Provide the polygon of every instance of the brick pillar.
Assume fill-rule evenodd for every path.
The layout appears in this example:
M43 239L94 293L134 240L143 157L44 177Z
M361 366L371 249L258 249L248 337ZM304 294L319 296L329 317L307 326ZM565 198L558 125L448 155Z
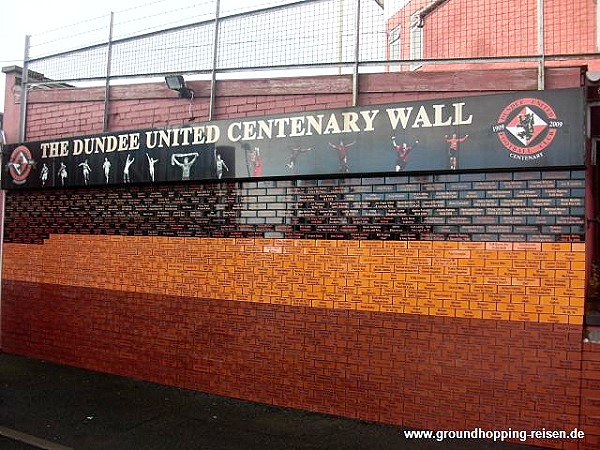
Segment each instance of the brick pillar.
M22 68L17 66L11 66L7 67L3 67L2 72L6 74L4 109L4 122L3 127L6 137L7 143L16 143L19 139L19 131L20 87L22 71Z

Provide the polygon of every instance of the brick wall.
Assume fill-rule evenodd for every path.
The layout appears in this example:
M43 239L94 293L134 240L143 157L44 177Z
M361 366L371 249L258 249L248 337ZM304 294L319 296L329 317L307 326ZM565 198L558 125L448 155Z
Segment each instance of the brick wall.
M4 351L246 399L419 428L440 429L557 429L590 428L587 446L594 445L594 375L581 379L581 365L593 365L595 350L582 347L583 290L585 277L584 171L576 169L516 172L409 174L405 176L164 184L129 187L11 192L7 193L3 272L2 343ZM217 102L220 114L241 115L340 106L348 93L320 92L311 97L296 86L297 94L226 96ZM189 113L178 98L122 100L111 105L111 125L119 129L184 121ZM42 94L30 105L30 139L80 133L90 124L76 122L92 99L70 103L72 110L49 100L58 93ZM31 124L59 110L64 123L78 123L66 131L57 126L38 131ZM367 96L407 97L405 93L386 92L397 78L395 74ZM578 448L578 441L536 440L527 443L559 448ZM201 99L196 106L200 115L205 104ZM582 388L591 400L581 401Z
M538 54L537 39L537 0L453 0L442 4L426 16L422 30L423 36L423 57L431 59L534 56ZM592 0L574 0L566 2L562 0L546 0L544 4L544 53L549 55L584 54L597 52L596 21L596 2ZM432 3L424 0L410 2L390 18L387 25L388 33L398 25L402 27L402 59L410 58L410 43L411 15ZM453 68L467 70L465 65L448 65L444 69ZM503 63L503 64L522 67L524 63ZM440 70L435 66L426 66L427 70Z

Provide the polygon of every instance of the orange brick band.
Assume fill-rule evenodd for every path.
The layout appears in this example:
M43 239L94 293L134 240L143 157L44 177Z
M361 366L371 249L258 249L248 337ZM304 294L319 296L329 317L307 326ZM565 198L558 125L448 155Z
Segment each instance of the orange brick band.
M582 324L584 309L585 256L583 243L438 242L434 241L359 241L189 238L53 235L42 245L4 244L4 278L10 280L147 293L324 308L517 321Z

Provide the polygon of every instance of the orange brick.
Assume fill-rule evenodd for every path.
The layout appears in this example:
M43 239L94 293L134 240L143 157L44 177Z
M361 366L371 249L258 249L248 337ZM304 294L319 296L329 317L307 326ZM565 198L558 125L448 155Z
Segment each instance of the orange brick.
M526 254L526 259L530 260L541 261L551 261L556 259L556 254L555 252L545 251L527 251Z
M496 304L492 302L488 302L480 301L478 302L471 302L470 305L470 309L475 310L496 310Z
M559 287L566 288L570 287L570 284L568 279L541 279L541 284L539 284L543 287Z
M393 305L396 306L416 306L417 304L417 299L413 298L410 298L402 296L395 296L391 299L393 300Z
M582 316L568 316L568 322L569 324L578 325L582 325L584 321L584 317Z
M355 303L347 302L335 302L334 304L335 308L339 309L354 310L356 309L356 305Z
M441 290L445 287L442 283L428 282L419 282L417 288L420 290L434 291Z
M577 252L557 252L557 260L578 261L585 261L585 253Z
M381 305L380 308L381 312L392 313L400 313L400 314L405 312L405 307L403 306L389 305Z
M445 290L449 292L464 293L466 293L470 292L470 286L466 284L450 284L445 286Z
M471 267L482 267L486 264L484 259L476 258L472 258L470 259L465 259L453 260L458 262L458 264L454 264L454 266L462 267L466 266Z
M460 244L464 244L459 242L451 241L433 241L432 247L435 249L455 249L459 248Z
M483 311L483 319L504 320L510 320L510 312L496 311Z
M540 279L535 278L517 277L512 277L512 285L515 286L540 286Z
M471 292L479 292L487 294L493 293L497 293L498 289L498 287L494 285L479 285L475 284L477 285L470 285L470 288Z
M459 265L470 265L472 264L468 264L469 259L458 259L438 258L433 259L433 260L431 264L434 266L449 267L456 267Z
M394 270L395 272L406 273L418 273L420 268L415 265L409 265L397 264L395 265L394 266Z
M483 301L484 295L483 293L475 292L457 292L457 300L466 301Z
M569 297L549 296L540 296L540 304L546 305L559 306L557 305L569 306L569 302L570 298Z
M430 275L418 274L407 274L406 279L407 282L415 281L418 282L429 282L431 281L431 277Z
M375 295L379 295L381 291L380 289L372 287L358 287L357 290L357 294L361 296L365 296L366 300L370 297Z
M405 291L400 289L396 289L392 287L393 288L381 288L381 295L383 296L390 297L390 298L395 295L405 294Z
M546 295L550 296L555 295L555 288L541 287L532 287L526 286L526 292L527 294L536 295ZM556 293L556 295L561 295L557 293Z
M457 250L445 250L443 256L447 258L453 259L470 258L471 258L471 251L469 250L455 249Z
M419 307L415 306L406 306L404 309L406 314L412 314L427 315L428 313L428 308Z
M496 267L500 268L501 267L508 268L512 268L512 260L501 260L487 259L489 260L485 260L485 264L483 264L487 267Z
M540 251L542 248L541 243L527 243L515 242L517 243L513 243L513 250L525 250Z
M379 305L393 305L393 301L391 296L388 296L376 295L371 297L370 302L371 303Z
M493 277L498 275L498 268L486 267L474 267L470 269L472 275L476 276Z
M555 288L555 295L559 296L578 297L583 297L585 293L584 289L570 288Z
M510 303L511 301L511 295L509 294L489 293L490 294L485 294L485 298L484 296L485 301Z
M531 269L527 269L526 272L526 276L528 277L545 278L554 278L556 273L557 272L553 270Z
M444 267L443 269L445 274L450 275L470 275L473 269L469 267Z
M571 251L571 244L569 243L542 243L542 251L561 252L566 252Z
M311 305L312 307L329 309L333 309L334 307L334 302L332 301L318 300L311 300Z
M491 276L489 277L485 277L484 280L484 284L493 284L498 286L503 285L511 285L512 281L511 277L505 276Z
M394 281L394 287L397 289L404 289L402 290L411 289L417 289L417 281Z
M406 293L407 297L413 297L419 299L431 298L431 292L427 291L415 290L408 290L407 288Z
M456 277L456 282L460 283L475 284L483 284L485 280L483 276L460 276L460 275Z
M456 317L458 317L480 319L483 317L483 312L479 310L463 309L456 309L455 312Z
M582 307L585 305L585 298L581 297L570 297L569 300L569 306Z
M375 257L390 257L395 256L395 249L391 248L381 247L383 248L379 248L371 249L371 255Z
M346 298L346 302L357 303L366 303L368 302L368 298L363 295L362 295L355 293L347 293L345 294Z
M469 301L449 300L444 300L443 303L443 308L460 309L469 309Z
M374 240L360 240L359 243L359 247L364 248L382 248L384 245L384 241Z
M571 250L574 251L581 252L585 252L586 248L586 244L584 243L572 243L571 246Z
M573 280L585 280L585 271L581 270L557 270L555 271L556 275L556 278L567 278Z
M444 250L438 249L418 249L419 257L430 258L440 258L444 257Z
M424 266L419 269L419 270L421 274L438 275L442 275L444 272L444 267L443 267Z
M326 292L324 295L324 301L341 302L345 302L345 294L337 293L333 292L335 293Z
M395 249L395 256L399 257L414 258L418 257L420 251L416 248L401 248L399 249Z
M380 306L375 304L369 303L357 303L356 306L356 310L359 310L376 312L380 311Z
M372 249L363 248L357 247L359 248L352 248L346 249L346 254L352 256L369 256L370 254L370 250Z
M584 261L574 261L570 263L570 267L567 267L567 269L569 268L572 270L584 270L586 269ZM567 264L569 264L568 262L564 262Z
M421 307L434 308L441 308L443 305L443 301L441 300L430 298L425 298L421 299L418 299L417 305Z
M558 270L567 270L571 269L571 265L574 264L579 264L576 262L570 263L567 261L557 261L543 260L545 261L541 261L541 266L539 266L543 269ZM575 269L573 270L577 270L579 269Z
M483 242L458 242L458 248L466 250L481 250L485 249L485 243Z
M541 262L539 261L525 260L516 260L514 261L513 262L513 268L518 269L539 269L541 266Z
M533 304L540 304L540 296L532 295L528 295L514 294L512 295L511 296L511 301L512 303Z
M539 314L544 313L550 313L550 314L554 313L554 306L550 305L545 305L541 304L535 305L528 304L526 305L525 306L525 312L531 313L535 313Z
M486 249L491 250L512 250L513 248L513 243L507 242L486 242Z
M540 314L539 322L550 323L569 323L569 316L567 315L545 314Z
M439 307L430 307L429 310L429 315L431 315L453 317L455 316L455 311L451 309L447 308Z
M432 276L432 281L440 282L448 284L456 284L457 276L451 275L435 275L434 279Z
M379 273L370 272L366 271L361 271L363 272L359 272L359 277L363 279L372 280L378 280L382 278L381 274Z
M498 251L498 259L525 259L526 253L525 251L516 251L512 250L514 251Z
M584 310L583 307L563 306L555 306L554 309L554 314L577 316L582 315L584 314Z
M391 280L371 280L370 282L373 287L380 288L386 288L390 289L394 287L394 282Z
M524 312L525 310L525 305L521 304L513 303L498 303L497 306L497 310L499 311L516 312Z
M475 250L471 251L471 258L484 259L497 259L498 257L498 253L497 251L487 250Z
M539 321L539 314L533 313L510 312L510 320L518 321L537 322Z
M429 249L433 248L433 246L432 241L408 241L408 248L411 249Z

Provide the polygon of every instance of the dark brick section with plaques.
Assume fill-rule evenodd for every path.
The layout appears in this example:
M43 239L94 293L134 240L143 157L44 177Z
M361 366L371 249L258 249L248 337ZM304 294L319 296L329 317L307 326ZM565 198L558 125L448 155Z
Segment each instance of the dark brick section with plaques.
M5 238L7 242L41 243L51 234L89 234L235 238L254 237L301 239L451 240L470 241L550 242L584 240L584 213L585 175L583 170L562 170L501 173L474 173L400 176L365 178L314 179L149 185L45 191L7 192Z

